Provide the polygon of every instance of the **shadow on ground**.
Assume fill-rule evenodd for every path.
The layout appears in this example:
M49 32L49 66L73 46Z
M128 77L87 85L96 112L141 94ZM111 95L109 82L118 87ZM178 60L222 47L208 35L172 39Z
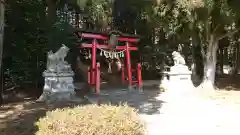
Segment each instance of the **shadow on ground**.
M240 85L239 81L240 79L240 75L229 75L225 74L223 75L216 75L215 85L217 89L218 88L220 90L235 91L240 91ZM192 76L192 79L191 77L194 86L197 87L201 84L201 80L199 78Z
M236 91L240 91L240 82L239 84L240 79L240 75L223 75L219 76L216 76L216 86L221 90Z
M84 101L81 103L69 103L71 102L66 103L50 104L48 105L44 103L38 103L31 101L25 101L21 102L8 104L6 104L0 108L0 134L3 135L33 135L37 132L37 127L35 126L35 122L41 117L45 116L46 112L49 111L53 110L57 108L72 107L78 105L85 105L89 103L90 102Z
M90 104L88 100L84 100L80 103L76 103L70 102L66 103L50 104L38 103L34 101L35 97L31 99L28 98L23 100L16 99L18 101L5 102L5 104L0 107L0 135L33 135L37 132L37 128L34 123L41 117L45 116L47 111L55 110L56 108L73 107L77 105L85 105ZM105 91L105 95L102 95L100 98L101 103L104 104L110 103L114 105L118 105L122 103L126 103L130 106L134 108L138 109L140 114L145 114L149 115L153 114L160 113L159 111L161 107L163 102L155 98L161 93L158 87L150 86L152 87L145 87L143 93L136 90L130 91L129 90L117 89L109 90Z
M100 104L108 104L117 105L126 103L130 106L138 110L140 114L145 114L150 115L158 113L160 113L160 109L162 105L163 101L157 99L156 97L161 93L159 89L159 88L153 86L149 87L145 87L143 89L145 90L142 92L137 91L139 90L134 90L130 91L126 89L120 89L108 90L102 91L102 94L98 99L96 95L87 95L87 98L92 102L97 103L99 99Z

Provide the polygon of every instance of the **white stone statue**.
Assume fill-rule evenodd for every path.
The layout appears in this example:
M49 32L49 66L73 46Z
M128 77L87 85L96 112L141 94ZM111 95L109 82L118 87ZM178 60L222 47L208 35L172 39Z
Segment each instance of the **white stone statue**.
M43 93L39 99L38 101L50 101L50 102L54 101L58 101L58 100L62 101L66 101L71 99L73 94L75 94L74 89L73 79L74 73L71 68L71 66L63 59L66 57L69 50L69 48L67 46L63 45L62 46L57 52L53 53L52 51L48 52L47 59L47 64L46 69L43 73L43 77L45 78L45 84L43 89Z
M174 66L185 65L186 65L186 63L184 59L180 53L176 51L175 50L172 54L174 62Z
M66 57L69 50L69 48L63 44L62 46L57 52L53 53L52 51L48 52L47 59L47 71L49 72L53 72L57 73L69 71L70 69L70 65L65 61L64 60L65 56Z

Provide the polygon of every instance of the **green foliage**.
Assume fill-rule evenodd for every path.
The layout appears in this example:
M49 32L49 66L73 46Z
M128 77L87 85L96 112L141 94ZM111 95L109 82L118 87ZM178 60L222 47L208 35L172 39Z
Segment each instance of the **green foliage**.
M33 69L39 68L38 70L44 66L43 60L45 59L44 52L45 45L44 38L44 26L43 22L45 19L45 14L44 10L45 6L41 2L34 0L22 1L10 0L6 2L11 6L6 6L6 23L7 25L5 29L4 52L4 56L3 60L4 64L3 66L5 70L5 77L11 79L12 82L17 82L21 84L24 82L29 81L36 80L36 76L39 76L38 71Z
M88 16L92 22L93 24L94 22L95 27L97 30L101 30L101 28L106 28L106 27L111 25L112 21L112 5L113 5L112 1L108 0L99 0L95 1L89 0L86 3L85 7L84 9Z
M120 1L114 0L56 0L57 9L62 11L66 3L80 13L79 21L83 24L83 28L87 28L91 24L96 31L105 30L108 26L115 26L111 29L121 28L123 32L136 33L142 36L139 48L139 55L147 54L145 62L149 63L154 71L156 69L156 65L160 65L165 60L164 56L170 51L175 50L178 44L184 44L184 47L189 49L193 48L189 44L189 38L193 38L193 45L200 45L197 50L191 52L201 52L196 57L203 54L202 53L209 43L210 36L214 35L216 40L226 37L229 32L239 29L239 0L176 0L172 1L166 0L157 0L153 1L139 0ZM47 17L46 10L46 1L32 0L8 0L6 8L6 23L4 45L4 62L5 76L11 83L22 84L25 82L31 82L42 79L40 74L45 70L46 52L50 50L56 51L62 44L69 46L71 52L67 58L69 63L73 64L73 60L79 52L76 48L77 40L73 33L74 29L69 23L69 19L63 19L68 15L64 13L57 17L53 26L46 26ZM113 17L122 23L113 25ZM117 13L113 14L115 10L120 8L121 11L117 11ZM189 51L187 51L186 56L189 56ZM45 28L52 28L51 30ZM64 16L62 19L60 16Z
M145 130L144 126L135 110L125 105L116 106L106 105L100 105L102 106L94 105L89 105L85 106L79 106L74 108L70 108L58 109L51 112L48 112L46 117L41 118L36 124L39 129L35 135L97 135L145 135Z
M73 32L74 31L71 25L66 21L64 21L57 17L57 20L50 32L47 35L46 26L46 14L45 10L46 6L42 1L30 0L26 1L20 0L22 1L9 0L6 13L6 22L7 26L5 29L4 52L4 56L3 60L4 64L3 66L5 74L4 73L5 80L14 84L22 85L26 83L34 84L37 81L41 81L42 77L41 73L45 70L46 64L46 55L49 50L55 51L63 44L67 45L71 50L69 50L75 53L71 54L67 58L71 64L73 55L76 55L76 44L77 40Z

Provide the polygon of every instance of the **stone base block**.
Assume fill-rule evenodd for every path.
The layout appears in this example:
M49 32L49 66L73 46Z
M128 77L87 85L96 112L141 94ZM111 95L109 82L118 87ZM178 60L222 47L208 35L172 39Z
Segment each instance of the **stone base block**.
M43 93L37 101L40 102L52 103L63 102L81 102L82 100L81 98L77 97L75 93L69 92L56 92L52 93L44 92Z

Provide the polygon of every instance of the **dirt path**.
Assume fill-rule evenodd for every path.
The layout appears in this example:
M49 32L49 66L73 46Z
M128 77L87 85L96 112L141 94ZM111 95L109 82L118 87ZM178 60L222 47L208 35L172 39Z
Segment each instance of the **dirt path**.
M198 97L194 98L182 97L174 102L170 102L163 105L160 110L161 112L160 114L152 115L151 116L143 115L143 119L147 121L149 135L182 135L180 134L189 135L212 135L216 134L221 135L229 135L227 134L236 135L240 135L239 127L240 129L240 104L239 100L240 96L240 92L218 91L210 95L204 94Z
M156 113L150 113L145 115L141 115L148 124L148 128L150 132L150 135L178 135L182 134L187 135L203 135L201 134L210 135L216 134L221 135L229 135L227 134L236 135L240 134L239 128L240 128L240 91L217 91L210 95L207 93L202 93L199 98L194 100L192 99L183 98L183 100L175 100L178 102L166 104L163 104L162 107L158 106L158 104L162 104L156 101L152 98L158 94L154 91L149 91L150 93L147 97L147 99L143 98L144 103L152 103L154 107L159 108L160 112L154 111ZM46 111L52 110L56 108L70 107L76 105L72 103L67 103L55 105L48 105L41 103L36 103L32 101L21 102L13 103L5 105L0 108L0 135L34 135L37 129L34 124L39 118L45 115ZM131 99L136 99L137 95L133 93L133 96L127 96ZM85 101L81 104L86 104L89 102ZM140 97L144 96L143 94L139 94ZM143 107L140 104L139 107ZM147 106L143 108L148 108Z
M48 105L41 103L36 103L32 101L24 101L26 102L21 102L8 104L1 107L0 110L0 134L3 135L34 135L37 129L34 124L38 119L46 114L46 112L52 110L56 108L71 107L75 105L80 105L89 103L86 101L80 104L70 103L64 103L52 105Z

